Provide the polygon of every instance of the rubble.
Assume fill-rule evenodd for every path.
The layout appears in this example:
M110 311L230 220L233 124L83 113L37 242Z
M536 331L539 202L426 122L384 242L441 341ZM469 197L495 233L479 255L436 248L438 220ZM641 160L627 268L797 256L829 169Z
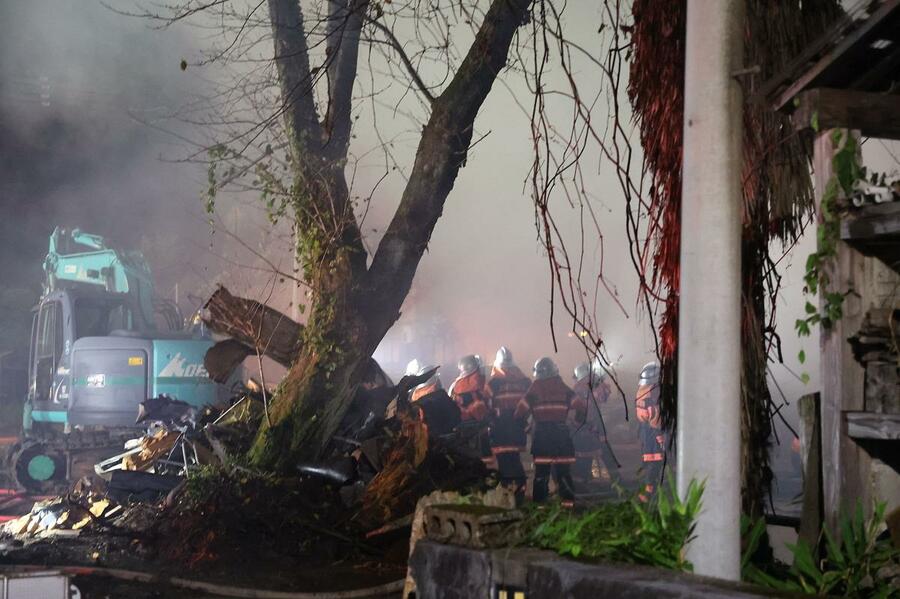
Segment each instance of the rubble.
M170 431L161 427L156 433L145 436L138 440L138 452L134 454L130 453L122 458L122 470L136 471L149 469L157 459L169 454L182 433L175 431Z
M319 576L317 568L338 568L337 564L377 564L377 569L361 576L364 583L381 583L403 577L410 544L424 535L423 496L451 503L462 494L481 493L497 484L477 448L482 429L461 427L448 434L434 436L408 396L410 391L434 373L405 376L395 385L372 359L352 404L338 428L326 460L298 464L290 473L258 473L241 462L257 433L264 411L262 387L251 382L236 394L230 407L197 409L172 397L160 396L142 402L135 422L147 426L146 432L126 442L121 453L95 465L95 472L102 480L93 485L81 480L68 494L36 503L30 513L5 525L0 534L31 546L53 536L70 538L75 556L54 563L77 563L126 558L156 561L153 569L169 567L212 573L241 572L242 578L272 584L273 576L303 581L308 588L335 583ZM247 354L251 335L272 334L279 338L265 353L289 361L298 349L285 341L299 337L300 325L261 304L234 297L221 287L207 305L210 327L237 337L220 343L207 355L207 361L224 360L216 367L221 375L238 356ZM244 567L250 554L261 569L246 573ZM45 551L65 551L65 544L48 544ZM249 321L239 322L238 314L253 314ZM134 567L134 562L116 562L116 567ZM353 580L355 576L343 576L338 586ZM293 332L283 337L281 327Z
M54 497L35 502L30 512L6 523L0 529L3 535L7 535L22 541L55 537L70 537L77 536L89 525L102 526L123 513L123 506L99 494L91 492L81 496Z
M428 534L428 519L432 506L445 505L459 506L463 504L476 505L503 511L515 508L515 496L508 489L498 486L482 494L471 495L466 497L455 491L435 491L422 497L417 501L415 510L412 520L408 554L411 559L418 542L426 538ZM411 569L407 567L407 574L402 595L404 599L413 595L416 591L416 584L413 578ZM433 531L435 526L431 526Z
M428 538L439 542L480 549L513 545L523 537L519 525L523 519L522 513L508 507L500 507L480 505L439 504L429 506L424 513L425 533Z

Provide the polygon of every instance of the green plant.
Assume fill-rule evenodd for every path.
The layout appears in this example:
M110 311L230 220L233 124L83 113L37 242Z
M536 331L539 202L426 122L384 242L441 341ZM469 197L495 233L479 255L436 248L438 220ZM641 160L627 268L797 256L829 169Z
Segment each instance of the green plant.
M681 501L672 484L660 491L654 503L644 503L635 498L624 501L601 504L578 515L558 505L547 507L533 508L526 516L526 543L532 546L553 550L560 554L580 558L652 565L671 569L691 571L692 566L684 557L684 547L692 537L696 518L700 510L703 484L693 481L689 487L685 499Z
M819 324L827 329L842 318L844 300L850 292L828 290L831 280L827 270L836 256L840 234L840 219L837 206L839 198L850 196L855 184L866 176L865 169L859 162L859 148L857 138L850 133L837 130L832 133L832 141L836 149L832 158L832 176L826 186L820 202L821 221L817 229L817 249L807 258L804 280L804 293L811 298L805 304L806 317L795 320L795 328L799 336L810 336L812 327ZM813 301L821 289L822 295L821 307L817 308ZM800 363L805 363L805 353L801 350L798 357ZM804 374L804 382L808 382L808 375Z
M884 518L885 504L878 504L871 518L867 520L859 503L853 514L843 514L840 519L840 538L838 539L827 530L823 531L820 542L824 549L824 558L817 559L815 551L802 541L788 547L793 554L794 562L792 566L779 574L775 569L762 567L751 561L765 530L765 522L761 519L752 525L746 518L741 522L746 546L742 562L742 575L744 580L779 590L801 592L810 594L873 598L881 599L900 596L900 589L894 585L887 574L889 567L900 562L900 552L887 541L879 541L878 537Z

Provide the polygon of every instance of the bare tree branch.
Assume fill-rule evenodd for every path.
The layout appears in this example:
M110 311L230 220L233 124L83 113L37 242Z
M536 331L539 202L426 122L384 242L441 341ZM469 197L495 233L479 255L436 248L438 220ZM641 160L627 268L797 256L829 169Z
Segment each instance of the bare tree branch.
M310 68L308 49L301 9L297 0L268 0L269 10L275 45L275 62L281 84L284 117L294 145L295 159L312 148L318 154L323 136L317 114L313 93L314 82Z
M423 131L413 168L399 206L377 250L368 273L367 288L373 292L378 309L390 312L377 326L385 332L399 316L399 308L410 287L418 264L426 248L435 225L442 212L444 203L465 160L473 134L474 121L498 74L505 66L514 35L527 16L533 0L493 0L466 56L448 87L434 102L431 116ZM380 340L383 334L372 337Z
M342 160L346 158L349 147L351 125L352 95L358 69L357 64L361 31L364 19L370 0L349 0L344 11L329 13L329 19L337 19L343 24L328 35L336 37L335 43L330 38L328 44L332 54L328 56L329 64L329 105L324 127L326 134L330 135L327 151L333 160ZM334 0L329 0L329 9L341 3Z
M384 34L387 39L386 43L394 49L407 70L415 85L419 90L423 94L430 104L434 104L435 98L428 87L421 78L417 68L412 63L408 55L399 41L391 30L377 19L370 19L369 21L376 29Z

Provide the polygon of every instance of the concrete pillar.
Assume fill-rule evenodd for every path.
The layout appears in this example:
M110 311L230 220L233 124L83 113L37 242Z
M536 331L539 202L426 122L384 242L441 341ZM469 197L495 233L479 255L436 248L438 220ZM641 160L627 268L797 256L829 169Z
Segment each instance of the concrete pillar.
M740 266L742 131L742 92L733 73L743 67L744 0L688 0L686 58L678 373L677 482L682 497L692 479L706 482L702 512L697 523L696 538L687 549L697 574L735 580L740 578L740 379L741 357L740 332Z

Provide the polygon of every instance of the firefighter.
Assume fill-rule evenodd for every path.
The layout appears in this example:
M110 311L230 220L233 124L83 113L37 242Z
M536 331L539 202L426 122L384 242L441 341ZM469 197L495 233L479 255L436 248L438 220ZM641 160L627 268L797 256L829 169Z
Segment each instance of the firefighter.
M572 413L574 417L570 422L576 455L576 460L573 470L573 479L579 483L588 483L593 477L593 464L595 458L604 465L612 481L617 483L619 465L611 449L601 411L601 406L607 402L611 392L606 376L606 371L596 359L592 364L587 362L580 364L574 370L574 390L576 397Z
M450 397L443 388L439 375L435 373L431 378L416 387L411 394L411 402L428 428L430 435L439 436L451 433L459 424L461 420L461 415L459 407ZM436 367L426 366L420 368L416 375L422 375Z
M642 456L644 479L644 486L638 497L643 501L649 501L655 493L661 481L665 462L665 449L666 439L661 424L659 406L659 385L660 367L657 362L650 362L643 367L640 375L639 384L636 396L636 416L639 423L639 431L642 449Z
M533 500L538 503L546 501L549 494L549 480L552 475L557 484L563 505L571 506L574 500L574 490L569 466L575 462L575 452L569 430L566 424L575 394L563 381L559 374L556 364L547 356L538 360L534 366L534 381L516 410L515 418L523 418L530 412L535 425L532 447L532 452L535 469Z
M462 423L474 427L480 427L482 431L478 438L479 450L484 461L489 463L491 456L488 428L490 421L490 397L485 378L481 361L477 355L465 355L458 362L459 375L450 387L450 395L460 408Z
M520 454L526 450L527 442L526 426L528 418L515 416L519 404L524 398L531 384L530 379L515 365L512 354L508 348L504 346L497 351L488 385L490 392L493 411L490 432L491 449L496 461L501 484L514 490L517 504L524 502L526 477Z

